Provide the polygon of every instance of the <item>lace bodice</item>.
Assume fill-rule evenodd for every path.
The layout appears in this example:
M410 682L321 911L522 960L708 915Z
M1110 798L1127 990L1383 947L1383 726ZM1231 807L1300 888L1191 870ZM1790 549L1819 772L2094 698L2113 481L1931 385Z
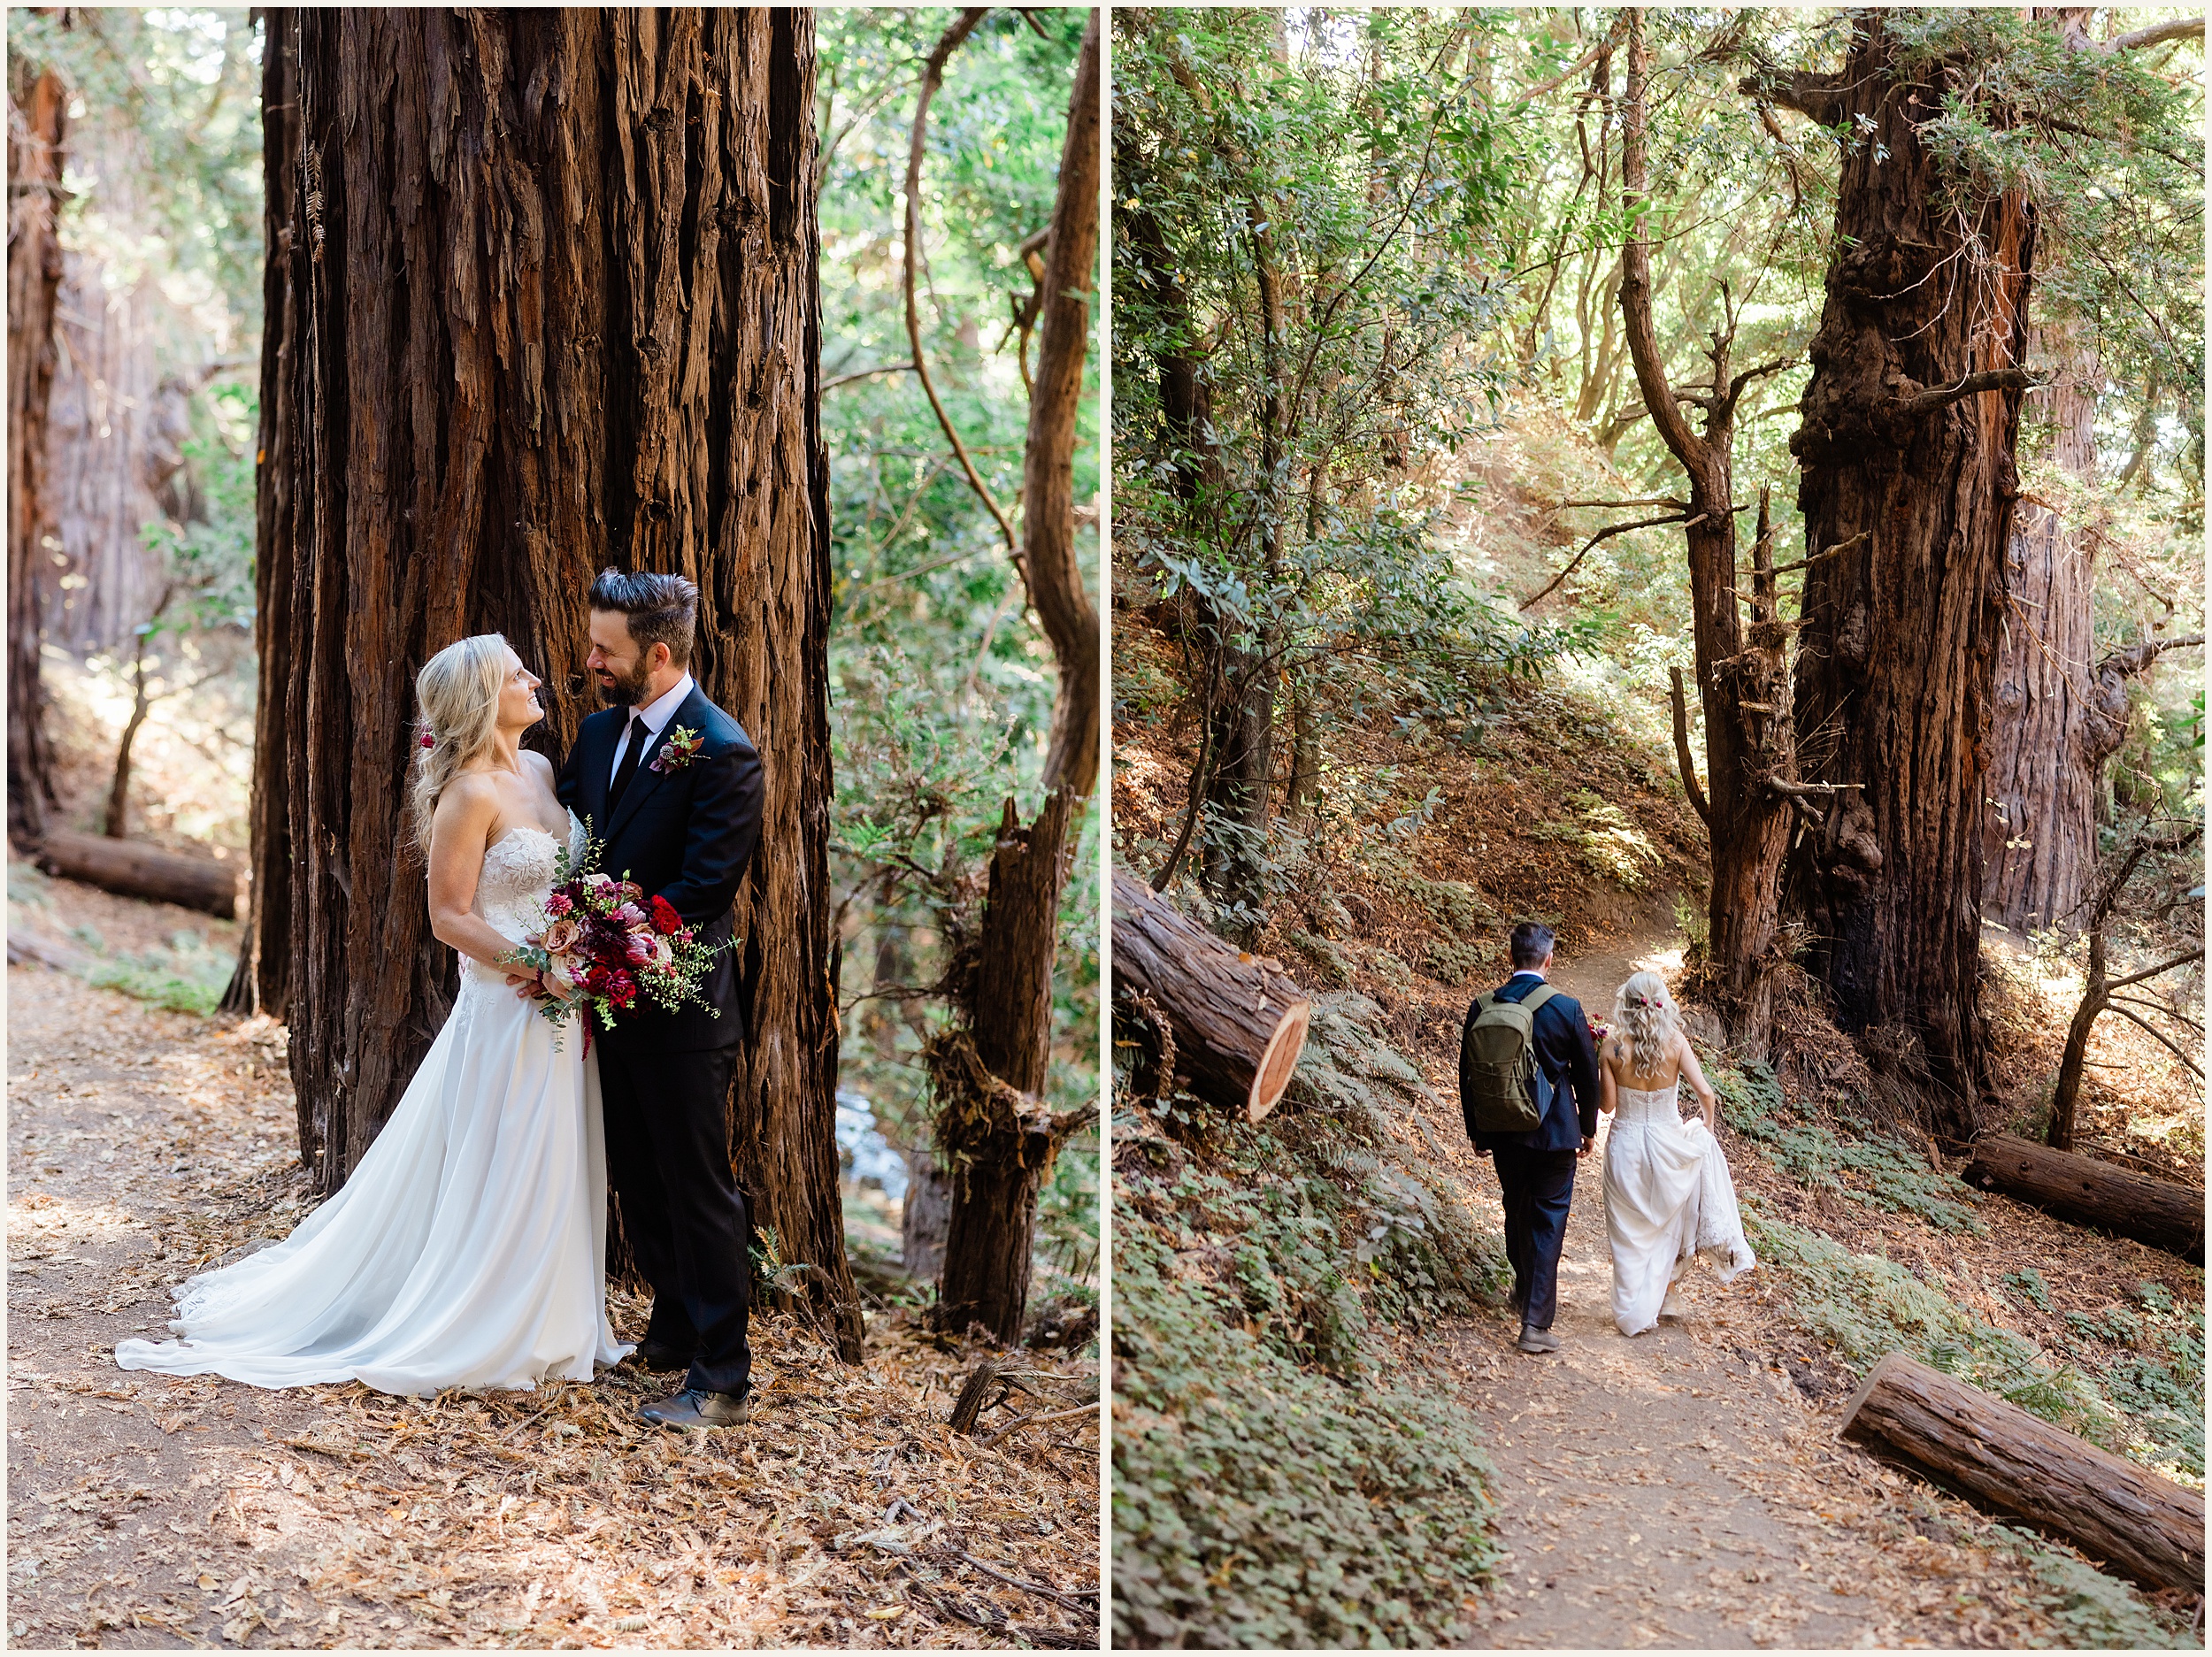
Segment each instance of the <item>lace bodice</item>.
M487 849L480 875L473 911L503 936L518 944L545 924L543 905L557 874L560 840L553 833L527 825L510 829ZM572 859L581 855L586 839L581 823L571 813L568 849ZM465 957L467 972L480 978L503 983L505 974L472 959Z
M1663 1089L1644 1090L1617 1085L1616 1126L1659 1120L1678 1122L1680 1118L1678 1102L1679 1076Z

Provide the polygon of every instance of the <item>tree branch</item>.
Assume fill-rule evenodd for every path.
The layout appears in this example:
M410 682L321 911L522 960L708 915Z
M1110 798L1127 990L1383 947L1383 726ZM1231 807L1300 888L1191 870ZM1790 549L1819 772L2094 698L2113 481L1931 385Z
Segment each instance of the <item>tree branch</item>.
M1760 73L1742 78L1737 90L1805 115L1823 126L1836 126L1845 115L1842 93L1847 83L1843 76L1800 71L1781 76L1770 68Z
M2094 672L2101 678L2108 671L2123 678L2131 677L2144 671L2167 650L2201 647L2205 641L2204 635L2199 634L2163 641L2147 641L2111 654L2099 662Z
M2108 1003L2104 1010L2134 1024L2171 1051L2193 1073L2203 1078L2205 1074L2193 1057L2177 1044L2144 1019L2124 1006Z
M1620 297L1626 338L1643 402L1666 444L1694 479L1702 474L1706 449L1680 411L1665 372L1654 323L1648 238L1646 225L1647 177L1645 96L1647 65L1640 10L1629 9L1626 94L1622 107L1622 210L1631 233L1623 251Z
M2099 46L2097 50L2112 53L2147 48L2185 38L2204 38L2207 19L2200 17L2152 25L2124 34Z
M835 376L823 382L818 389L824 393L842 385L887 374L915 372L918 366L914 361L873 368Z
M2045 382L2025 368L2011 368L1971 372L1955 386L1921 389L1893 400L1895 411L1909 418L1923 416L1955 403L1991 390L2010 389L2027 390L2038 387Z
M1699 816L1709 827L1711 821L1710 809L1698 781L1688 736L1686 691L1681 670L1678 667L1670 667L1671 695L1676 756L1687 797Z
M985 17L990 8L968 8L948 27L926 63L911 129L905 183L903 296L906 325L912 355L912 364L936 418L960 463L969 484L999 525L1010 551L1021 557L1018 541L1008 518L984 483L964 441L953 426L928 372L922 341L916 289L921 234L919 189L929 107L949 58Z
M1518 605L1518 610L1526 611L1559 587L1593 548L1604 540L1640 528L1683 523L1686 520L1682 515L1677 514L1616 525L1601 531L1590 539L1563 569L1533 595Z
M2148 969L2118 978L2108 979L2103 986L2106 993L2153 978L2186 964L2201 961L2204 957L2204 951L2198 947Z
M1816 563L1855 550L1871 541L1871 531L1862 531L1859 534L1844 542L1836 544L1803 560L1777 566L1770 572L1775 576L1802 570Z

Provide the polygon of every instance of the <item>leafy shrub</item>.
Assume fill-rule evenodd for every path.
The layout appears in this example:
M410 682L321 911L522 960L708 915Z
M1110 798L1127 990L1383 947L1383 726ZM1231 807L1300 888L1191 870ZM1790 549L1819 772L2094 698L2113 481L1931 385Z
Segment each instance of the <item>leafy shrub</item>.
M1467 1584L1494 1563L1488 1464L1468 1413L1435 1387L1397 1382L1353 1389L1297 1364L1240 1325L1224 1292L1179 1277L1174 1252L1151 1227L1123 1231L1117 1252L1115 1346L1120 1363L1114 1454L1115 1641L1122 1645L1240 1648L1438 1645L1448 1639Z
M2133 1453L2137 1438L2130 1422L2090 1377L2070 1363L2052 1364L2025 1335L1984 1323L1901 1267L1878 1256L1856 1254L1817 1233L1759 1215L1747 1206L1746 1227L1762 1257L1791 1279L1796 1310L1809 1328L1835 1346L1848 1363L1862 1373L1890 1352L1901 1351L1942 1372L1957 1377L2109 1450Z
M1318 997L1305 1054L1283 1107L1262 1126L1237 1124L1208 1134L1188 1149L1159 1138L1118 1142L1115 1273L1116 1637L1125 1645L1202 1646L1428 1645L1445 1640L1471 1581L1491 1563L1489 1477L1473 1415L1425 1373L1409 1372L1377 1325L1413 1324L1500 1299L1505 1271L1498 1240L1479 1234L1452 1180L1428 1174L1385 1127L1426 1094L1420 1073L1379 1033L1375 1003L1353 993ZM1154 1114L1172 1125L1177 1107L1164 1101Z
M1805 1183L1888 1211L1912 1214L1943 1231L1985 1234L1986 1228L1966 1205L1979 1199L1970 1187L1929 1165L1924 1156L1906 1141L1875 1131L1845 1139L1825 1124L1800 1120L1770 1069L1756 1061L1734 1070L1717 1069L1710 1079L1730 1105L1728 1124L1763 1145L1779 1166Z
M82 976L96 986L111 988L171 1010L207 1016L216 1012L235 969L235 957L212 948L196 932L178 932L166 948L157 947L137 955L126 955L91 960L81 968Z
M2108 1576L2078 1559L2055 1551L2032 1533L1999 1523L1995 1531L2053 1592L2044 1605L2066 1634L2060 1644L2067 1649L2185 1649L2196 1647L2200 1642L2166 1627L2130 1584Z

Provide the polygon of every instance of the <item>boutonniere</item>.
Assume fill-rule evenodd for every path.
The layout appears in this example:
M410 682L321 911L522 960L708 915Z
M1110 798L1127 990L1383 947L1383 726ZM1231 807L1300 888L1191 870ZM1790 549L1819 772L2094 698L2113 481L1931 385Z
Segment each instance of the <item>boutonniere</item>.
M649 769L657 772L669 773L686 769L697 759L703 744L701 733L679 725L674 728L649 763Z

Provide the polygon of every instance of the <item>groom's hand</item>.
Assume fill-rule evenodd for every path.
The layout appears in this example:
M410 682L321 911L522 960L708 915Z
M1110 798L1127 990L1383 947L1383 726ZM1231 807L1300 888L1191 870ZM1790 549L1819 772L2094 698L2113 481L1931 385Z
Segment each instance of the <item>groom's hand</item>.
M1594 1137L1586 1135L1583 1137L1579 1149L1576 1153L1578 1159L1586 1159L1592 1153L1595 1144Z

